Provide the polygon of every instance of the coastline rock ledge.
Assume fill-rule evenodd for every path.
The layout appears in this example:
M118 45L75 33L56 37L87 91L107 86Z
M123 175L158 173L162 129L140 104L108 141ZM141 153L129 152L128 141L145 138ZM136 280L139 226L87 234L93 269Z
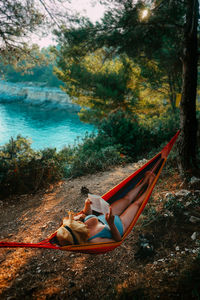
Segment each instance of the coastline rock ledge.
M23 102L32 105L38 105L42 106L46 108L64 108L76 112L80 111L80 105L74 104L68 95L60 89L58 88L45 87L33 86L33 83L14 83L8 82L1 80L0 83L0 103L17 102Z

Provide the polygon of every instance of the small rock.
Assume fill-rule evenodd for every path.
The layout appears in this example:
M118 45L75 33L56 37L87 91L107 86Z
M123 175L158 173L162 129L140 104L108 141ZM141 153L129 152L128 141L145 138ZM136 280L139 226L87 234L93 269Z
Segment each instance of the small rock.
M176 246L175 250L176 248L176 251L178 251L180 250L179 246Z
M148 160L144 159L141 160L136 163L139 165L139 166L144 164L148 162Z
M61 291L62 296L63 295L66 294L66 291Z
M189 183L190 188L195 188L196 189L200 187L200 178L194 177L192 177Z
M184 212L183 214L186 216L190 215L189 214L189 212Z
M45 224L46 228L47 226L51 226L55 224L53 221L49 221Z
M197 234L195 231L191 236L192 241L193 240L196 240Z
M41 230L44 231L46 227L46 224L42 226Z
M190 179L190 183L192 184L196 182L196 181L200 181L200 179L194 176Z
M178 197L182 197L186 198L191 195L191 192L187 190L185 190L183 189L175 193L175 196Z
M166 200L169 200L174 198L174 194L170 192L166 193L165 196Z
M199 223L200 222L200 218L193 216L191 216L189 220L190 222L196 224L194 223Z
M163 259L158 259L158 262L164 262L165 261L164 257Z
M3 201L0 201L0 206L3 206Z
M174 217L174 216L173 212L169 211L168 210L168 214L170 217Z
M165 214L164 212L164 217L174 217L174 216L173 212L172 212L168 210L167 209Z

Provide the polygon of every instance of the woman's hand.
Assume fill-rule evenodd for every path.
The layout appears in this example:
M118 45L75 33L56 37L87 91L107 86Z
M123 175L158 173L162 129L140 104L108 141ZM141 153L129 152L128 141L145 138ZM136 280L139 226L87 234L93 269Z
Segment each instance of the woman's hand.
M79 214L75 216L74 215L74 220L77 221L83 221L85 219L86 215L84 213L80 213L82 214Z
M117 228L114 223L114 219L115 217L112 213L112 209L110 206L109 211L110 212L105 214L105 218L110 228L110 229L112 236L113 239L118 242L121 241L121 236Z
M112 227L114 223L114 215L112 213L112 209L110 206L109 211L110 212L105 214L105 218L110 227Z
M88 215L92 213L92 211L91 206L92 202L88 197L85 201L85 205L83 211L84 214Z
M88 197L85 201L85 205L88 206L92 204L92 202Z

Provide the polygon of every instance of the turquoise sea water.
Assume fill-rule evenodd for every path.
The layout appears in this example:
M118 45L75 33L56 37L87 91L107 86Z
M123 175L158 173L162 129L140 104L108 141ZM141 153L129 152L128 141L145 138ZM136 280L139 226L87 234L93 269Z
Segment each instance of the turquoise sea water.
M32 149L43 149L47 147L55 147L59 150L68 145L72 145L78 136L80 141L87 131L91 133L94 129L93 126L80 122L77 113L63 109L53 109L47 108L37 105L32 105L22 102L11 102L9 103L0 103L0 146L4 145L11 137L15 138L18 134L32 139Z

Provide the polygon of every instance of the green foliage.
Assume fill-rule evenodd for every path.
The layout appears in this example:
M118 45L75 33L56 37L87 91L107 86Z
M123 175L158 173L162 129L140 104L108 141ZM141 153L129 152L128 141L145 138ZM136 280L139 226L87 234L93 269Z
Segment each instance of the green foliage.
M143 212L144 217L145 216L142 220L142 222L143 226L147 226L152 222L158 222L160 219L161 221L162 215L156 211L155 207L149 205L146 207L145 208Z
M55 56L51 53L49 48L44 48L36 53L32 53L32 57L34 57L31 64L28 64L27 58L23 61L21 61L21 68L17 67L17 68L11 65L6 65L0 64L2 74L4 79L10 82L18 83L18 82L22 83L31 82L38 86L57 87L63 84L57 77L54 73L53 69L56 63Z
M191 200L191 204L193 208L198 207L200 206L200 200L199 196L195 196L197 197L193 197Z
M174 199L170 199L165 203L164 208L167 209L175 215L173 216L178 216L182 215L182 214L185 209L184 204L181 202L173 198Z
M18 136L15 140L11 139L7 144L1 147L0 154L0 186L1 196L7 196L14 193L18 194L31 192L35 192L39 188L43 187L62 178L63 174L65 159L63 156L56 153L56 149L46 149L37 152L31 149L31 142L28 140L20 136Z
M101 138L103 137L93 135L84 137L83 143L81 143L76 146L65 148L59 152L56 152L56 149L46 149L39 151L32 150L30 141L20 136L17 137L16 140L12 139L0 149L0 186L1 196L4 197L13 194L18 194L34 192L41 188L66 177L75 177L98 171L107 169L109 166L119 164L122 160L116 146L112 146L111 141Z
M138 69L133 67L133 63L125 56L118 57L113 60L106 60L107 52L102 49L86 57L78 63L76 61L66 57L66 50L69 46L64 45L57 53L59 57L58 64L59 68L55 68L55 71L59 79L66 83L64 90L72 97L73 101L82 107L80 114L81 119L86 122L91 122L95 123L97 119L107 116L109 112L120 108L130 112L135 103L139 99L138 96L137 77Z
M1 45L0 50L0 54L4 64L11 64L9 63L18 64L20 59L29 56L30 58L30 48L27 43L24 42L24 38L29 36L35 30L39 28L41 24L45 21L43 14L39 11L36 5L35 1L23 0L25 1L17 0L14 1L10 0L0 0L0 29L1 27L0 33Z
M122 111L118 111L114 113L111 113L107 119L103 119L99 127L100 132L105 133L108 137L112 138L114 144L119 144L123 147L124 154L128 154L129 156L134 157L137 155L138 151L144 151L143 140L142 142L141 136L143 136L147 133L143 131L143 128L140 128L137 121L132 119Z
M158 93L162 92L164 96L169 99L173 109L175 109L176 92L180 92L182 64L180 58L183 47L183 28L185 17L185 3L180 3L180 1L167 1L163 2L155 1L153 5L150 5L149 1L122 1L114 0L110 7L108 2L107 10L101 21L93 24L88 20L84 18L75 21L75 24L69 28L64 27L56 32L59 44L61 46L59 55L61 59L60 66L63 70L66 61L75 64L81 64L87 56L93 54L100 49L106 49L106 54L103 61L125 54L141 67L141 76L145 78L151 88L156 89ZM149 10L146 18L142 18L142 13L145 9Z
M141 58L139 60L139 65L141 69L141 76L147 80L144 84L145 88L149 87L153 90L157 90L157 94L161 94L163 98L168 99L171 104L171 106L175 111L176 95L177 93L181 93L182 79L181 73L182 69L181 63L174 53L170 53L170 49L167 49L165 54L160 54L160 57L154 58L155 59Z
M168 114L164 115L160 117L152 118L152 120L149 116L148 120L141 120L136 117L133 119L122 111L117 111L116 113L111 113L107 119L103 119L99 126L99 132L104 134L108 136L112 140L114 144L121 145L121 152L135 159L139 157L142 154L149 152L153 149L155 149L163 143L168 141L173 135L176 131L178 127L178 118L177 120L172 116Z
M102 171L107 169L108 167L119 164L123 160L120 156L120 153L117 145L112 145L112 140L107 137L103 135L91 135L85 137L82 142L73 148L69 147L62 150L61 152L67 154L67 165L65 171L65 177L74 177L84 175L88 173L94 173L98 171Z

